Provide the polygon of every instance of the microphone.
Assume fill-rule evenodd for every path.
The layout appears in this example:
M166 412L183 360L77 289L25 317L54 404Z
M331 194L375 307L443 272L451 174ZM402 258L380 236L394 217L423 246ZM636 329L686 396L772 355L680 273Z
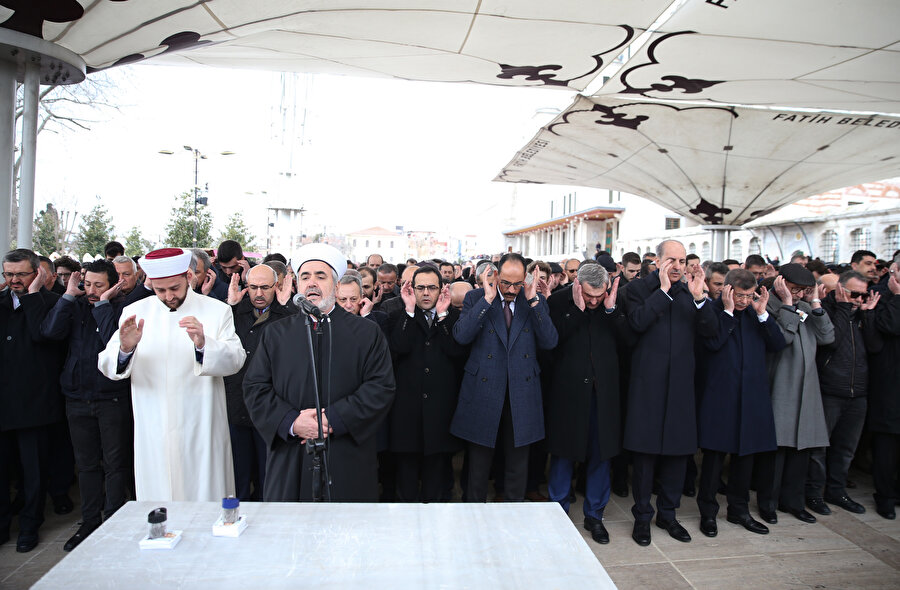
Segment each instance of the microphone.
M293 298L293 302L306 313L314 317L317 321L321 321L323 317L323 314L321 310L301 293L297 293Z

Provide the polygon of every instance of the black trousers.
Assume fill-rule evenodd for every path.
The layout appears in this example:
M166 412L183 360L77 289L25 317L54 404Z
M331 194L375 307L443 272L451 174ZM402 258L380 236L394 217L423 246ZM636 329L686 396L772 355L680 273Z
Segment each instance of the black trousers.
M49 455L49 426L40 426L0 432L0 530L8 530L11 524L10 473L18 461L22 468L22 481L19 493L24 494L24 506L19 515L19 528L21 532L36 533L44 519L44 513Z
M867 408L867 397L846 398L828 395L822 395L825 418L829 436L830 447L811 449L805 491L806 498L839 498L846 495L846 481L848 472L856 451L865 421Z
M49 438L50 451L48 471L47 493L52 497L67 495L75 479L75 459L69 424L66 419L49 426Z
M758 507L762 510L773 512L778 508L783 508L791 510L804 510L804 490L809 460L809 449L800 450L790 447L780 447L775 451L757 454L755 460L758 465L757 472L758 476L757 499Z
M900 434L876 432L871 432L872 468L873 481L875 489L874 497L876 504L880 510L890 510L900 497L900 444Z
M654 514L651 502L654 478L654 472L660 483L660 488L656 504L659 519L670 521L675 519L675 511L679 506L684 483L687 455L661 455L632 452L633 486L633 497L635 503L631 509L636 521L650 521Z
M253 426L229 425L233 462L236 493L240 501L262 501L265 481L267 450L265 442Z
M126 489L131 472L129 447L132 442L128 437L131 430L129 423L132 419L130 404L124 402L120 399L86 401L66 399L66 410L78 472L78 479L81 497L82 518L85 525L99 526L103 517L108 518L126 502Z
M441 502L447 488L447 472L446 467L449 454L441 453L426 455L419 453L394 453L398 496L398 502ZM421 494L418 486L421 479Z
M512 417L507 394L501 414L497 440L495 446L504 449L504 493L507 501L522 502L524 498L528 471L529 445L515 447ZM494 454L494 448L470 442L467 446L469 467L466 498L466 502L485 502L487 498L488 485L492 461Z
M720 485L722 469L727 453L704 449L703 454L697 498L698 507L702 517L715 518L718 512L719 506L716 495ZM730 460L730 466L726 492L728 514L738 516L749 514L749 490L753 471L754 455L739 456L732 454Z

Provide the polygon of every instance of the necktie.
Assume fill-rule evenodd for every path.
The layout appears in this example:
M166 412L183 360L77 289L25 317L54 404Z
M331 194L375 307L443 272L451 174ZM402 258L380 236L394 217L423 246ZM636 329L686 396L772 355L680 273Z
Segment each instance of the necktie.
M429 328L432 326L433 320L433 312L430 310L424 312L425 318Z
M504 302L504 313L507 329L509 331L511 325L513 314L510 306L512 302Z

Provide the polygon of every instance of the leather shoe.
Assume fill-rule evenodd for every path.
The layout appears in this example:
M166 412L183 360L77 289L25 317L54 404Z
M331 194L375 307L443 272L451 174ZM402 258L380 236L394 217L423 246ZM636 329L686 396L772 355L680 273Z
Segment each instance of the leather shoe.
M76 547L95 530L99 526L95 526L83 524L77 531L63 546L64 551L71 551Z
M628 497L629 493L627 482L626 484L613 485L612 491L616 496L624 498Z
M769 530L766 526L752 518L753 517L749 514L735 515L727 514L727 521L734 524L738 524L742 526L748 531L759 534L768 534Z
M816 518L806 511L807 510L799 509L800 510L789 509L785 507L779 506L779 510L786 512L792 515L799 520L803 522L812 524L816 522Z
M31 551L38 545L39 539L37 532L30 533L20 532L17 541L16 551L20 553L26 553Z
M839 498L824 498L828 503L836 505L852 513L861 514L865 513L865 507L851 499L846 495Z
M51 497L54 507L54 513L58 515L63 515L71 513L74 508L74 504L67 494L60 495Z
M657 526L667 531L672 538L685 543L691 541L691 537L687 531L677 520L667 521L657 517L656 522Z
M585 517L584 528L591 532L592 538L594 541L600 544L605 544L609 543L609 536L608 532L603 524L602 520L591 517Z
M895 510L892 506L885 509L879 508L881 507L876 507L876 512L881 516L886 519L890 520L894 520L896 518L896 514Z
M807 498L805 503L808 508L814 512L821 515L829 515L832 513L831 510L822 498Z
M528 501L537 502L546 502L550 500L548 498L537 491L533 491L525 493L525 497Z
M651 543L650 521L635 521L632 536L633 540L640 546L647 546Z
M701 517L700 522L700 529L703 534L708 537L717 537L717 523L715 518L709 518Z
M690 488L686 487L683 490L682 495L686 497L693 497L697 494L695 488L691 487Z
M776 512L772 511L768 511L760 509L759 512L760 518L765 522L769 524L777 524L778 520Z

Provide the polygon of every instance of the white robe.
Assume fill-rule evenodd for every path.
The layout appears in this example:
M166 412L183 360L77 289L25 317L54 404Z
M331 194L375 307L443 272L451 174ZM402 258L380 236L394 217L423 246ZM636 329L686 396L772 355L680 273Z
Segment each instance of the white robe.
M134 461L137 501L216 501L235 492L232 458L223 377L238 372L246 359L246 352L235 332L231 308L226 304L188 289L184 303L173 312L155 295L124 307L119 324L132 315L144 320L143 335L123 373L117 373L120 339L118 330L98 358L98 369L113 380L131 378L135 430L134 435ZM205 341L202 365L196 361L193 341L177 323L186 316L195 316L203 326Z

